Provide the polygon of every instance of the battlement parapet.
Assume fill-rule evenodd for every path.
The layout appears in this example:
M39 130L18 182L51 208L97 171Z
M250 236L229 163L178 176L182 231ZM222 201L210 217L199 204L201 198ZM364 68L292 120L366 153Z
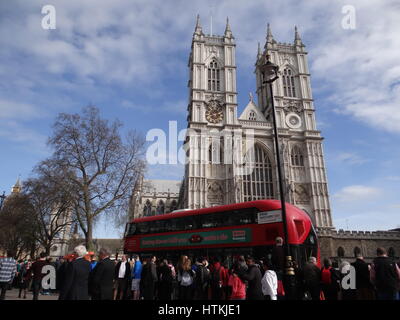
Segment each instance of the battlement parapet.
M339 230L331 229L318 229L317 232L318 235L324 237L342 238L351 239L387 239L400 240L400 232L396 231L352 231L340 229Z

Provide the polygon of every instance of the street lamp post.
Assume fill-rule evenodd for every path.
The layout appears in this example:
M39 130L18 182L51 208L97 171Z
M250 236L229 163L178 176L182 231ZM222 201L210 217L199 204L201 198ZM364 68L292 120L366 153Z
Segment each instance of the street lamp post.
M272 83L280 77L278 75L279 67L270 61L270 55L266 55L267 60L266 63L261 66L260 69L263 76L263 85L268 84L269 93L271 98L271 110L273 122L276 159L278 172L278 180L281 205L282 219L284 230L284 247L286 258L285 281L285 289L288 299L295 299L295 276L290 247L288 241L288 233L286 215L284 184L282 173L278 133L276 118L276 114L273 94Z

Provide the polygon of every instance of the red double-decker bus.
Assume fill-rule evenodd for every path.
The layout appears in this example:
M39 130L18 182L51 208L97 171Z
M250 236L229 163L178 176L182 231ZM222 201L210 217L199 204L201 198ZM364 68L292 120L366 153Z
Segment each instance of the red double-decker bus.
M195 210L180 210L162 215L139 218L127 224L125 233L124 250L126 254L136 254L147 256L153 254L160 258L166 258L175 261L180 255L214 257L218 257L224 261L230 261L238 255L251 255L257 258L267 258L271 253L276 237L280 236L284 239L284 230L281 215L281 203L277 200L259 200ZM288 239L293 259L301 265L311 256L317 257L320 262L318 242L311 220L307 213L290 204L286 204L287 218Z

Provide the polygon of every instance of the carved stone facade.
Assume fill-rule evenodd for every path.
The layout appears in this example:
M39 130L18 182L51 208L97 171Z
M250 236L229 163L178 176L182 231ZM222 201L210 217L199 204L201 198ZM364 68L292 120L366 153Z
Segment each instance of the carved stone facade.
M269 29L263 53L259 48L255 66L258 105L250 93L250 100L241 115L237 117L237 96L236 83L235 40L228 22L223 36L204 35L198 19L193 37L189 62L190 77L189 81L188 132L186 143L189 158L185 170L183 207L188 208L198 208L265 198L279 198L272 124L270 114L271 110L269 102L270 98L262 79L260 68L269 54L273 63L279 64L281 75L273 84L273 89L283 153L283 167L287 189L287 200L308 212L317 228L333 228L331 216L321 134L317 131L307 61L307 53L301 40L296 39L293 44L276 43ZM250 136L253 150L245 149ZM254 159L246 154L254 152Z
M142 177L138 182L131 197L130 210L130 214L129 212L130 219L146 216L151 216L171 212L178 209L179 191L180 193L181 182L173 180L146 180Z

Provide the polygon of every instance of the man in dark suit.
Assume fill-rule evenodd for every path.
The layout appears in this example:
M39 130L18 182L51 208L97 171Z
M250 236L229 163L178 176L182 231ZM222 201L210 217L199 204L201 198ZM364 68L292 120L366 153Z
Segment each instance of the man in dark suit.
M283 245L283 238L279 237L278 236L275 240L276 244L273 248L272 251L271 261L274 268L274 270L277 274L278 278L278 280L282 280L282 275L284 274L285 268L285 253Z
M140 291L144 294L143 295L144 300L155 300L155 285L158 279L155 261L156 263L156 257L154 256L153 255L143 267L141 277L140 287L141 287Z
M131 268L129 263L127 260L125 255L122 255L122 261L118 262L115 268L115 279L117 287L117 291L116 300L120 300L121 298L121 292L122 294L122 300L126 300L127 297L128 285L131 278Z
M372 284L370 280L370 266L365 262L363 257L361 253L357 253L356 257L356 261L351 264L355 268L356 278L356 292L358 300L375 300L374 293L374 289Z
M100 260L95 267L92 272L90 278L90 292L93 300L113 300L113 284L114 278L115 266L114 262L110 258L110 254L107 249L101 248L99 251L99 256Z
M77 256L76 260L69 264L66 271L64 283L60 293L59 300L89 300L88 287L88 282L90 270L90 262L83 257L87 254L86 248L81 245L75 248L74 250Z

